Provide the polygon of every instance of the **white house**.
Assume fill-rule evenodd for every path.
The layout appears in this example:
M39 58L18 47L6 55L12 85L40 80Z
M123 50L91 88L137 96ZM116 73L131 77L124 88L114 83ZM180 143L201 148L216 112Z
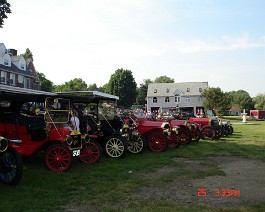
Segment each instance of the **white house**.
M22 55L17 55L17 50L13 49L7 49L4 44L5 43L0 43L0 77L1 75L0 85L16 87L31 89L39 90L40 88L40 84L38 80L35 68L34 69L33 61L29 59L27 62Z
M204 90L208 88L208 82L182 82L180 83L151 83L148 85L147 98L147 111L157 111L162 109L163 112L174 111L179 108L183 111L193 113L195 114L203 109L203 98L201 94Z

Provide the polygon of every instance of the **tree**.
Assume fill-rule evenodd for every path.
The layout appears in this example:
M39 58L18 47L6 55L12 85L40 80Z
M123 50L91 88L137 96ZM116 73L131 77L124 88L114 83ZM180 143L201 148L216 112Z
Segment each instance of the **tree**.
M174 83L174 79L172 77L172 79L166 76L159 76L161 77L157 77L154 81L154 83Z
M5 14L10 14L11 12L11 8L10 10L11 5L5 0L0 0L0 28L2 28L4 24L4 19L7 19L7 15Z
M144 79L144 81L143 79L144 83L140 84L140 87L136 89L137 96L136 97L136 104L141 105L145 105L146 101L148 86L148 85L153 82L149 79Z
M123 68L116 70L114 74L112 74L106 88L106 92L111 94L114 95L119 96L120 100L119 100L118 104L125 107L131 107L131 105L135 102L136 94L136 89L137 85L131 71L130 70L122 69Z
M254 104L255 109L260 110L265 110L265 93L263 94L258 94L255 98L254 96L253 101L255 105Z
M80 78L76 78L72 80L71 80L60 85L54 86L54 92L63 92L67 91L65 92L72 91L86 91L87 89L87 84Z
M229 92L229 95L231 95L232 105L236 105L240 107L241 110L245 109L248 110L253 109L254 105L252 101L252 99L249 94L249 93L243 90L237 90L239 91L235 91Z
M218 115L223 114L231 105L230 96L227 94L223 93L223 91L218 87L216 88L209 88L203 91L202 96L204 97L204 101L203 105L206 111L207 110L214 110L217 114Z
M49 81L43 73L41 73L37 72L37 76L40 82L42 92L43 91L52 92L53 88L53 84L50 80Z
M98 91L98 88L95 82L94 84L90 84L87 88L87 90L92 91Z
M25 60L27 60L31 58L33 63L33 53L29 50L31 49L27 48L24 54L23 53L23 58L24 56Z

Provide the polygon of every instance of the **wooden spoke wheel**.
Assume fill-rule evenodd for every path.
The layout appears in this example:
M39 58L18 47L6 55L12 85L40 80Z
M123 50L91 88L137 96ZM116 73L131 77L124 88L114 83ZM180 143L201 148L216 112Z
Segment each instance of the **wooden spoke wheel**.
M70 151L66 146L59 144L55 145L53 145L49 147L46 153L45 161L46 165L48 168L49 169L56 172L61 172L69 170L71 166L71 162L72 156Z
M148 146L149 150L153 151L154 152L162 152L167 150L168 144L167 140L164 134L160 132L155 132L151 134L150 134L148 138Z
M80 155L78 157L79 161L80 161L86 164L92 164L98 162L100 159L102 154L102 150L100 145L95 141L90 141L84 145L80 151Z
M136 140L134 140L129 142L130 144L128 146L128 151L131 153L135 154L142 153L146 148L146 142L144 137L142 136L141 136Z
M126 143L122 137L118 135L113 135L106 138L104 144L105 148L104 149L106 155L113 158L118 158L123 157L126 153L127 147Z

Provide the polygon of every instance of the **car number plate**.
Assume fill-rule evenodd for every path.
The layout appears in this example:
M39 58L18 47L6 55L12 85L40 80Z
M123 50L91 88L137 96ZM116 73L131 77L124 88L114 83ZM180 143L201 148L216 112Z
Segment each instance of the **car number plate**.
M73 156L79 156L80 154L80 150L73 150Z

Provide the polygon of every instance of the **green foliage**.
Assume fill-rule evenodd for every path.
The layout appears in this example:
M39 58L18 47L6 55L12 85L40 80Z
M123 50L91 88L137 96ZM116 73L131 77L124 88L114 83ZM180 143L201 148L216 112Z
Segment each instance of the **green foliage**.
M230 107L231 107L231 103L230 96L222 91L219 87L215 88L209 88L203 91L202 96L204 97L204 101L203 105L206 111L209 110L213 110L218 113L216 114L219 115L224 114L225 111Z
M164 75L164 76L157 77L154 81L154 83L174 83L174 79L172 78L170 78Z
M139 105L145 105L146 101L148 87L149 83L151 83L153 82L149 79L144 79L144 81L143 79L144 83L140 84L140 87L136 89L137 94L136 99L136 104Z
M24 54L23 55L23 56L25 59L26 60L31 58L33 62L33 55L29 48L27 48Z
M52 92L53 88L53 84L50 80L49 81L43 73L41 73L37 72L37 78L38 78L40 82L42 92L43 91Z
M87 84L80 78L76 78L72 80L71 80L60 85L54 86L54 92L60 92L77 91L86 91L87 89Z
M122 69L123 68L116 70L114 74L112 74L108 84L106 88L106 92L111 94L114 95L119 96L120 99L118 103L121 106L127 107L129 108L135 102L136 94L136 89L137 85L131 71L130 70Z
M87 90L92 91L98 91L98 88L95 82L94 84L92 84L88 85Z
M11 12L11 8L10 10L11 5L6 1L8 0L0 0L0 28L2 28L4 24L4 19L7 19L7 15L5 14L10 14Z
M253 101L255 105L254 104L255 109L260 110L265 110L265 94L258 94L257 96L253 98Z
M252 99L249 94L249 93L243 90L237 90L239 91L235 91L229 92L229 94L231 97L232 105L236 105L240 107L241 110L245 109L248 110L253 109L254 105L252 101Z

